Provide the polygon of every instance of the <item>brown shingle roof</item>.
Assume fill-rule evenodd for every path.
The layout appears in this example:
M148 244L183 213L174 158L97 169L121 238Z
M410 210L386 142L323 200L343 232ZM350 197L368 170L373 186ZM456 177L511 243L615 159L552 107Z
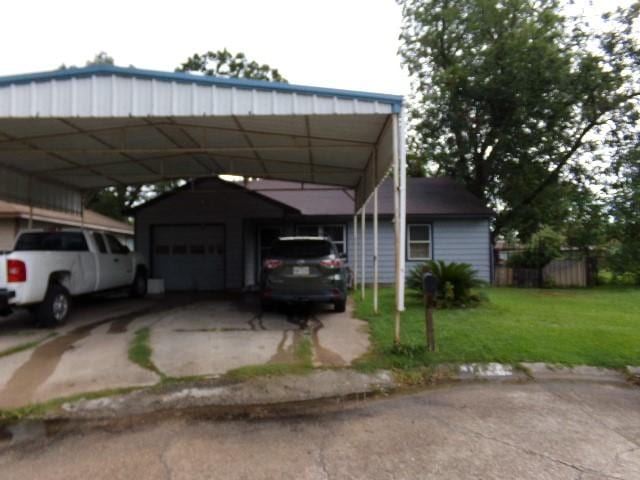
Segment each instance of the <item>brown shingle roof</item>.
M407 215L444 216L466 216L489 217L495 213L484 205L481 201L453 179L447 178L407 178ZM354 211L353 191L335 187L282 181L259 180L247 183L247 188L299 210L305 215L352 215ZM392 179L387 178L380 187L378 195L380 215L390 215L394 213ZM372 213L372 206L368 205L367 213Z
M127 223L119 221L90 210L84 210L84 223L85 227L98 230L102 230L120 234L133 235L133 226ZM80 215L35 207L33 209L33 220L54 223L63 226L80 227L83 223ZM29 207L26 205L3 201L0 200L0 218L22 218L27 219L29 216Z

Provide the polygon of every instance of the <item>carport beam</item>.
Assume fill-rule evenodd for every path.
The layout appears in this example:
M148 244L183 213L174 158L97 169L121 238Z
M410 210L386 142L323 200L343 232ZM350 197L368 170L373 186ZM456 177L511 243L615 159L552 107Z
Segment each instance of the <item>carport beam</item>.
M365 299L366 273L366 266L365 243L366 239L365 232L365 221L366 207L366 203L362 206L361 215L361 299Z

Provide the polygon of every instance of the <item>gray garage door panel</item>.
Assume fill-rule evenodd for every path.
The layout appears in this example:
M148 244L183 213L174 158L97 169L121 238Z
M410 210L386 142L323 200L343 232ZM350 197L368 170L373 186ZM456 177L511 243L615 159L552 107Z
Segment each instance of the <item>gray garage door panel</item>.
M152 268L154 277L164 279L166 289L176 291L215 291L224 289L224 255L225 251L224 228L218 225L186 226L153 226L153 263Z

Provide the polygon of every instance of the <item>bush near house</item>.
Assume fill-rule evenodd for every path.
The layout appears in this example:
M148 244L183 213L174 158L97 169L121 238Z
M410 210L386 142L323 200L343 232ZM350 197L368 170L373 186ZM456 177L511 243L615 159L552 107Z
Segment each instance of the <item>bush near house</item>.
M547 265L553 260L560 257L562 253L562 246L565 241L565 237L551 228L545 226L533 235L530 241L526 246L524 250L513 255L508 260L507 265L512 268L531 269L541 269Z
M482 299L480 295L472 291L473 287L480 287L483 283L477 276L477 272L473 269L471 265L465 263L437 261L431 261L418 265L411 270L407 278L407 287L420 293L422 292L422 284L423 270L426 265L437 279L439 287L436 297L436 305L440 308L466 307L478 304Z

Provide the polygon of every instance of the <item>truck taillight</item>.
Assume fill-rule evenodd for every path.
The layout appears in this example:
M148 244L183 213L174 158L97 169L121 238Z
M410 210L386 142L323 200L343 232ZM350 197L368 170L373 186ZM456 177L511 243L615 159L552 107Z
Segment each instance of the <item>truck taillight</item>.
M263 263L263 267L268 270L271 270L279 268L283 264L282 260L274 259L266 259Z
M27 278L26 264L22 261L18 260L7 259L7 281L11 283L22 282L26 282Z

